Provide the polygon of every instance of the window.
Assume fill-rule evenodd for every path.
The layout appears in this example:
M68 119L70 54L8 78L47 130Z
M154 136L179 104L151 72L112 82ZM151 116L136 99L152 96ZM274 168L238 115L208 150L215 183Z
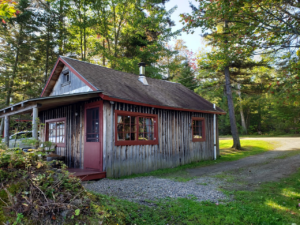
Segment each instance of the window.
M67 71L63 71L62 74L63 78L62 82L62 86L64 86L70 84L70 77L69 70L65 70Z
M86 112L86 124L87 122L86 131L86 142L99 142L99 107L95 108L87 109Z
M157 115L152 114L136 113L132 112L120 111L116 110L115 127L115 141L116 145L139 145L158 144L157 129Z
M194 142L198 142L205 141L205 122L204 118L198 117L192 117L192 141Z
M46 125L46 141L49 141L54 143L57 144L58 147L65 147L66 131L66 125L65 127L66 118L61 118L57 119L47 120L45 121Z

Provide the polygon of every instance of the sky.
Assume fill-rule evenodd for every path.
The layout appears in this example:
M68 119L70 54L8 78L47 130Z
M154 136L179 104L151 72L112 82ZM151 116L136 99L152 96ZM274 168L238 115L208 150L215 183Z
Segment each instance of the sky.
M166 3L166 9L169 10L173 7L177 5L177 8L171 17L172 19L175 23L175 27L172 27L173 31L180 29L183 27L183 23L179 22L181 18L180 17L179 15L183 13L189 13L192 11L189 5L189 1L190 2L197 6L197 3L193 0L170 0L170 1ZM200 49L206 49L203 40L200 35L201 34L201 30L200 28L196 28L194 34L187 34L186 32L182 32L181 36L178 36L177 39L182 39L186 42L186 46L192 51L195 53Z

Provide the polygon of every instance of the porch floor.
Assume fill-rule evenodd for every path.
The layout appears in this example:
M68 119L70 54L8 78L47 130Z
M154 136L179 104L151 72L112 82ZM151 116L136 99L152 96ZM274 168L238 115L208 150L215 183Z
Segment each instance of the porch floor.
M69 168L68 170L71 174L71 176L73 176L77 177L82 181L94 180L104 178L106 177L106 172L101 172L95 169L85 169L73 168Z

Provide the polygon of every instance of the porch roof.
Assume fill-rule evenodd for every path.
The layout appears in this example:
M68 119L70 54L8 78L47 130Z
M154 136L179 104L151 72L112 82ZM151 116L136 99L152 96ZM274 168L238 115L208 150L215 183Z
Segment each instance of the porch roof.
M17 115L18 114L31 113L33 108L38 107L40 112L54 107L64 106L63 105L75 103L80 101L84 101L88 100L92 98L99 97L99 94L103 92L101 91L95 91L91 92L79 93L72 94L53 96L30 99L11 105L2 109L0 109L0 118L7 116Z

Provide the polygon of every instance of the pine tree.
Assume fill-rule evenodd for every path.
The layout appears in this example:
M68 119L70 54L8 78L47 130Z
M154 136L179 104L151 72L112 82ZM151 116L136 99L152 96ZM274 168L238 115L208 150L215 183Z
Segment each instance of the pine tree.
M194 72L191 67L187 61L185 61L182 65L182 67L180 71L180 74L177 79L177 82L183 85L191 90L194 90L197 86L197 82L195 78Z

